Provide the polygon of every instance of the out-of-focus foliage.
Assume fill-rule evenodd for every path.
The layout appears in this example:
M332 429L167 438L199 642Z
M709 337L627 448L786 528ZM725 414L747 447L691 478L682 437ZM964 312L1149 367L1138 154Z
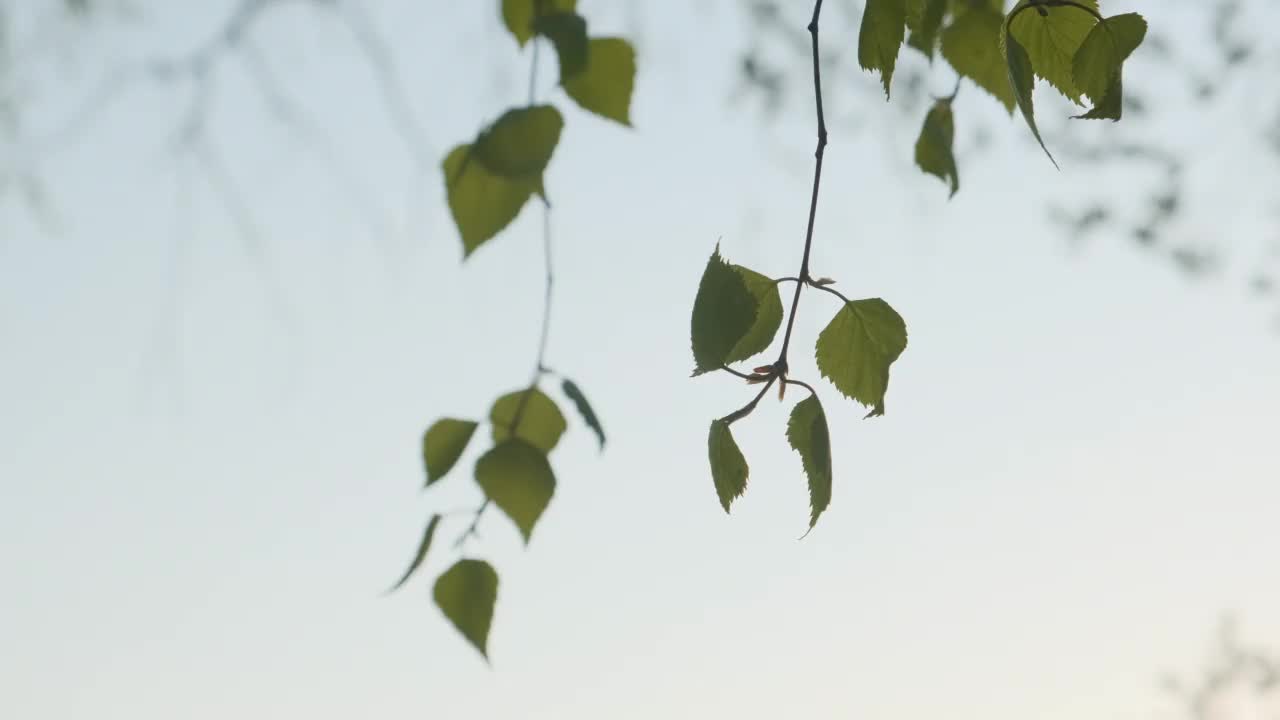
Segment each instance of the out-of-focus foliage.
M1095 44L1106 51L1082 56L1098 60L1069 66L1104 97L1091 103L1099 116L1123 114L1124 122L1104 128L1066 117L1089 112L1089 108L1038 119L1038 126L1064 170L1062 187L1045 187L1041 196L1048 215L1072 244L1119 238L1194 279L1233 276L1250 294L1280 310L1280 233L1224 234L1216 219L1226 210L1242 224L1274 228L1280 207L1280 93L1272 89L1280 51L1266 30L1280 20L1280 4L1274 0L1168 0L1157 5L1127 3L1144 11L1150 24L1140 48L1128 50L1142 30L1128 17L1115 18L1111 34L1085 35L1080 44ZM1001 118L975 96L994 96L1013 112L1016 108L1005 59L997 43L1006 9L1016 6L1014 0L948 1L953 17L940 31L932 60L926 53L904 53L896 65L893 84L897 118L872 112L880 81L849 66L839 48L831 50L826 66L846 95L832 103L840 132L865 132L900 138L906 152L908 123L900 118L927 116L937 97L949 96L959 76L963 78L953 118L956 163L977 162L1006 136ZM792 25L800 12L777 0L751 0L741 5L749 30L743 44L735 102L755 105L765 121L803 107L808 57ZM1251 168L1255 179L1246 195L1205 180L1219 174L1224 161ZM861 1L833 4L828 24L859 28ZM1122 77L1107 71L1114 48L1125 61L1122 103L1106 92L1113 77L1118 88ZM923 170L951 182L945 172L919 162ZM907 44L917 50L929 45L912 37ZM1080 182L1084 173L1106 182ZM1054 63L1059 81L1065 65ZM1188 136L1191 126L1206 130ZM909 7L930 5L912 0Z

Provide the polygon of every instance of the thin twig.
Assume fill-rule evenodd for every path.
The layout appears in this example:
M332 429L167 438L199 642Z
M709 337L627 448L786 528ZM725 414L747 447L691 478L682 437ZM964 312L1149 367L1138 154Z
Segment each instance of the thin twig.
M420 173L430 166L430 149L419 121L402 83L391 51L360 3L356 2L341 2L347 24L369 63L387 111L397 132L413 154L416 168Z
M484 512L489 506L491 501L486 497L482 504L474 511L472 521L468 527L459 538L455 541L454 546L456 548L463 546L468 539L472 537L478 537L478 526Z
M545 279L544 302L539 340L534 368L529 385L521 395L508 429L510 436L515 436L531 397L543 375L549 372L545 359L549 338L554 282L553 248L550 216L551 206L545 195L539 194L543 211L543 242ZM491 502L487 497L477 509L469 527L455 543L455 547L461 547L469 538L477 535L479 522ZM540 44L535 37L532 54L529 87L529 106L533 105L536 100L536 81Z
M750 415L755 409L760 401L779 378L779 376L774 375L767 381L758 393L748 404L736 411L722 418L721 421L729 425Z
M806 229L805 243L795 291L789 314L781 352L775 366L778 372L785 375L787 368L787 356L799 302L803 289L810 279L809 266L824 154L827 143L827 131L823 109L819 46L819 21L823 0L816 0L812 17L808 27L811 38L817 127L817 145L815 151L815 166L810 207Z

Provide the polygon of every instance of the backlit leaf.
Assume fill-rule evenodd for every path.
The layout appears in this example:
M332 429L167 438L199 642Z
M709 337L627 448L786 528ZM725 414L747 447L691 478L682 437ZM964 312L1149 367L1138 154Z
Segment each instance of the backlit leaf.
M494 404L489 415L492 428L492 438L496 445L511 436L511 427L518 414L520 418L515 435L545 453L551 452L568 426L565 419L555 402L538 388L519 390L503 395Z
M541 174L522 178L511 178L493 173L473 158L473 145L456 146L446 157L442 165L450 211L463 241L464 257L468 256L512 222L531 196L542 189Z
M1073 6L1049 6L1035 7L1019 12L1019 8L1026 6L1034 0L1021 0L1011 13L1014 18L1008 27L1010 32L1024 49L1035 74L1049 83L1074 102L1079 103L1081 94L1074 81L1073 61L1078 50L1097 22L1096 18L1087 11ZM1095 12L1098 8L1098 0L1073 0Z
M534 20L534 28L537 34L547 37L554 45L559 60L561 81L584 70L588 63L588 42L586 21L580 16L571 12L561 12L542 16Z
M544 452L519 438L512 438L499 443L476 462L475 478L488 498L517 525L527 544L534 527L553 496L556 483L552 469Z
M473 146L473 157L493 174L515 179L541 175L552 157L563 128L563 119L559 111L552 105L537 105L507 111L495 123L480 134Z
M487 659L487 639L491 625L498 587L498 575L489 563L474 559L460 559L436 580L433 593L436 604L450 621L462 634Z
M709 434L709 457L714 485L720 502L726 513L729 512L731 503L745 491L749 471L745 459L733 438L728 424L723 420L712 421Z
M1034 87L1034 76L1031 63L1024 48L1011 33L1007 33L1005 42L1009 82L1014 92L1019 109L1038 142L1056 168L1056 161L1045 145L1037 126L1034 115L1033 93Z
M905 0L867 0L859 33L858 57L860 66L865 69L880 72L886 96L890 96L890 86L900 47L904 41L906 20Z
M907 333L904 320L892 307L879 298L848 302L820 334L816 346L816 363L822 375L830 380L842 394L872 409L870 415L883 415L885 394L888 386L890 366L907 347Z
M726 357L726 364L746 359L766 350L772 342L781 324L783 313L783 308L777 283L772 279L740 265L732 265L733 269L741 275L748 291L754 296L757 306L755 319L750 329L736 344Z
M939 33L949 0L913 0L908 13L908 27L910 31L907 44L923 53L932 61L939 36Z
M1077 117L1085 119L1105 119L1120 120L1122 113L1123 86L1122 75L1123 63L1142 42L1147 32L1147 24L1140 14L1131 13L1107 18L1105 23L1098 23L1086 38L1076 55L1073 64L1074 77L1078 88L1093 101L1094 107L1088 112Z
M794 406L787 427L788 444L800 454L809 485L811 511L810 530L816 523L818 518L830 503L832 487L832 463L829 433L825 415L819 401L815 395L811 395Z
M455 464L465 449L478 424L475 422L448 418L436 421L424 434L423 443L423 454L427 477L426 484L428 486L441 479Z
M743 274L722 259L717 245L704 270L692 311L691 336L695 365L694 376L715 370L728 362L730 355L753 328L757 315L758 301L747 285Z
M958 191L959 185L958 171L953 153L954 125L952 102L948 99L937 100L927 115L915 148L915 161L923 171L932 174L949 183L951 197Z
M585 396L576 384L565 377L562 384L562 389L565 394L574 404L582 418L597 436L601 450L605 446L606 438L600 420Z
M630 116L630 106L636 70L635 51L629 42L621 38L592 38L588 45L586 69L561 81L567 94L584 109L627 126L631 125Z
M403 586L423 563L430 547L441 516L435 513L430 519L427 525L414 558L404 574L388 592L392 592Z
M986 8L977 8L961 14L941 33L941 51L943 56L956 72L969 79L994 96L1012 113L1015 106L1015 97L1009 82L1007 67L1001 52L1001 34L1003 29L1004 17L1000 12Z
M539 3L544 14L552 14L562 12L573 12L576 8L577 0L502 0L502 14L505 25L515 38L520 46L524 46L535 34L534 25Z

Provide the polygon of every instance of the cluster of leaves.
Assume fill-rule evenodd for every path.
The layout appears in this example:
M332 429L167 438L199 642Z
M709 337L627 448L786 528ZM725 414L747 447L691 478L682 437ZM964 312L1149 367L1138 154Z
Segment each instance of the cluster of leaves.
M493 445L476 460L473 477L486 498L456 544L460 546L475 533L480 516L491 502L515 524L526 544L554 494L557 482L548 457L568 427L559 406L535 384L500 396L492 406L488 419ZM487 639L497 595L498 575L487 561L463 556L437 579L433 598L444 614L481 653L487 656ZM441 480L458 463L480 424L474 420L443 418L432 424L423 435L422 450L428 488ZM581 391L571 380L563 379L561 389L596 435L602 450L606 441L602 425ZM413 560L392 591L404 585L423 564L444 515L434 514L429 518Z
M1036 77L1047 82L1069 100L1088 109L1076 118L1120 120L1123 109L1122 64L1144 40L1148 24L1138 13L1103 17L1097 0L1020 0L1005 14L1003 0L868 0L861 24L858 55L862 68L879 72L888 97L899 50L903 44L924 54L931 62L939 53L960 78L967 78L998 100L1010 113L1019 110L1044 151L1049 154L1035 121L1033 93ZM927 113L914 151L918 167L948 183L952 196L959 190L959 174L952 148L954 136L953 94L936 100ZM1093 107L1083 104L1086 97Z
M830 502L832 478L831 442L824 411L812 386L788 378L787 352L800 293L809 286L839 297L843 305L816 340L815 357L818 369L842 394L870 408L868 417L882 415L891 365L907 347L905 321L882 299L851 300L810 275L808 266L826 136L818 48L818 22L823 0L816 0L810 25L819 134L812 201L801 269L797 277L772 279L752 270L724 262L716 248L704 272L693 308L691 332L696 375L721 369L764 387L748 405L712 422L708 442L712 479L724 510L744 492L750 469L730 430L733 423L749 415L771 386L778 383L780 398L788 385L801 385L810 395L794 407L787 429L788 442L799 454L810 485L810 530ZM954 119L952 104L965 76L1000 100L1011 113L1017 107L1052 162L1036 124L1032 94L1038 76L1078 105L1087 97L1093 105L1078 118L1120 120L1123 108L1123 63L1146 37L1146 21L1135 13L1103 18L1096 0L1018 0L1007 14L1001 0L867 0L859 29L858 56L860 66L879 73L887 98L901 47L905 44L932 60L939 51L959 76L955 93L936 100L927 113L915 150L917 165L949 184L952 196L959 190L959 174L953 151ZM777 285L788 280L797 283L778 360L747 373L730 367L768 349L778 332L783 313Z
M692 311L691 338L695 365L694 376L721 369L763 387L750 404L710 423L708 450L714 488L725 512L746 489L749 466L732 435L731 425L749 415L770 387L777 383L781 400L788 385L797 385L810 393L793 407L786 430L787 441L799 454L808 481L810 498L810 530L830 503L832 488L832 447L825 413L814 387L788 377L785 345L779 360L744 373L730 366L766 351L773 344L784 317L779 285L789 280L823 290L840 299L843 304L817 338L814 355L819 371L845 396L871 409L867 417L883 415L891 367L908 345L905 321L888 303L878 298L850 300L830 287L830 279L771 278L745 267L725 262L716 247L704 270Z
M453 147L442 163L449 207L459 231L465 258L508 226L535 194L549 213L544 177L564 127L564 116L553 104L534 104L538 42L545 39L555 48L559 59L560 88L584 110L628 126L635 69L635 53L626 39L589 37L585 19L576 12L576 0L502 0L501 11L507 28L521 47L534 43L529 105L509 109L470 142ZM527 387L503 395L494 402L488 418L493 445L475 462L474 479L484 498L454 546L461 550L474 534L486 509L493 504L515 524L526 544L555 493L556 479L549 457L568 425L557 404L539 388L542 378L551 373L544 362L550 307L550 256L548 260L547 295L542 334L532 380ZM464 555L436 579L433 598L444 615L483 656L488 657L488 638L497 597L499 575L489 562ZM429 488L442 479L458 462L481 423L473 420L442 418L430 426L423 435L422 452ZM576 384L562 377L561 389L604 448L605 436L599 417ZM422 567L445 515L433 514L429 519L412 562L393 590L405 584Z
M449 207L459 231L466 257L507 227L535 194L546 201L543 177L559 141L565 119L553 104L533 105L532 100L528 106L510 109L468 143L455 146L446 156L443 165ZM581 108L629 127L630 105L636 65L634 49L624 38L588 36L586 20L575 12L576 0L502 0L502 13L505 24L521 47L542 38L552 42L560 62L560 86Z

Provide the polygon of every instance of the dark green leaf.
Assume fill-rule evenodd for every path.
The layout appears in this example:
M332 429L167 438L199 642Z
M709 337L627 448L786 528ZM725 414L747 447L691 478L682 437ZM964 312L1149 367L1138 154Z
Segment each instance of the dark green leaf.
M461 559L438 578L434 587L434 597L436 604L457 629L487 659L487 639L491 625L498 587L498 575L490 564L482 560Z
M583 71L588 65L588 42L586 21L574 12L560 12L540 17L534 21L534 28L537 33L546 37L551 41L556 49L559 61L561 82Z
M900 47L904 41L906 20L905 0L867 0L859 34L858 59L862 68L880 72L887 98L889 97L892 77Z
M709 436L709 457L714 484L720 503L728 514L732 502L745 491L749 470L744 457L733 438L728 423L723 420L712 421Z
M502 0L502 13L505 25L515 38L520 46L524 46L535 34L534 25L539 3L544 14L550 14L562 12L572 12L576 10L577 0Z
M848 302L820 334L816 346L816 361L820 372L833 383L843 395L873 409L869 416L883 414L890 367L907 347L907 333L904 321L898 313L882 299L875 298Z
M522 178L510 178L494 174L473 158L473 145L459 145L449 152L442 165L447 190L448 204L464 245L464 257L468 256L513 221L531 196L542 189L541 174Z
M552 469L543 451L519 438L512 438L499 443L476 462L475 478L488 498L513 520L527 544L535 525L552 498L556 483Z
M426 485L429 486L443 477L455 464L465 449L477 426L476 422L447 418L436 421L424 434L423 443L423 454L427 477Z
M915 148L915 161L921 169L949 183L952 197L958 191L959 185L958 171L953 153L954 125L952 103L948 98L937 101L928 113Z
M727 364L746 359L766 350L772 342L781 324L783 313L783 309L777 283L772 279L740 265L732 265L733 269L741 275L747 289L755 297L757 309L755 319L748 332L740 339L729 353L725 361Z
M1107 18L1105 22L1097 24L1087 37L1074 58L1073 67L1074 76L1077 87L1094 102L1094 107L1088 112L1077 117L1085 119L1105 119L1120 120L1122 113L1123 86L1122 75L1122 64L1142 42L1147 32L1147 23L1140 14L1131 13Z
M573 402L582 418L597 436L601 450L604 446L606 441L605 435L600 421L586 397L574 382L566 378L562 382L562 389L566 396Z
M986 8L976 8L959 16L941 33L941 53L957 73L972 80L980 87L998 99L1012 113L1015 106L1015 97L1010 85L1005 61L1001 53L1001 36L1004 19L1000 12Z
M1033 93L1034 87L1034 77L1031 63L1024 48L1011 33L1006 33L1006 55L1009 81L1015 95L1019 109L1038 142L1056 168L1056 161L1045 145L1037 126L1034 115Z
M753 328L756 320L758 305L756 297L747 286L743 275L722 259L717 246L704 270L692 312L691 335L695 365L694 376L716 370L727 363L730 355Z
M393 592L403 586L422 564L427 554L440 519L440 515L435 514L429 520L414 558L408 568L403 575L388 592Z
M473 157L491 173L513 179L521 179L533 176L540 177L553 155L563 127L563 119L559 111L551 105L538 105L506 111L491 127L480 134L473 146Z
M586 69L562 81L566 93L584 109L630 127L630 106L636 69L635 51L629 42L620 38L591 38L588 47L588 60Z
M1024 49L1035 74L1045 80L1074 102L1080 103L1080 91L1075 84L1073 76L1073 60L1079 48L1098 20L1086 10L1070 6L1035 7L1019 12L1018 8L1027 6L1032 0L1021 0L1011 13L1014 18L1009 26L1009 31ZM1098 0L1073 0L1095 12L1098 8Z
M565 419L554 401L537 387L507 393L495 401L490 413L493 441L498 444L510 436L512 424L519 413L519 420L516 435L544 453L550 452L555 446L567 427Z
M788 423L787 436L790 446L800 454L809 485L811 511L810 530L816 523L818 518L830 503L832 487L832 463L829 433L825 415L819 401L814 394L794 406Z
M949 0L914 0L911 10L908 14L908 25L911 31L908 39L907 44L923 53L932 61L939 36L939 33Z

